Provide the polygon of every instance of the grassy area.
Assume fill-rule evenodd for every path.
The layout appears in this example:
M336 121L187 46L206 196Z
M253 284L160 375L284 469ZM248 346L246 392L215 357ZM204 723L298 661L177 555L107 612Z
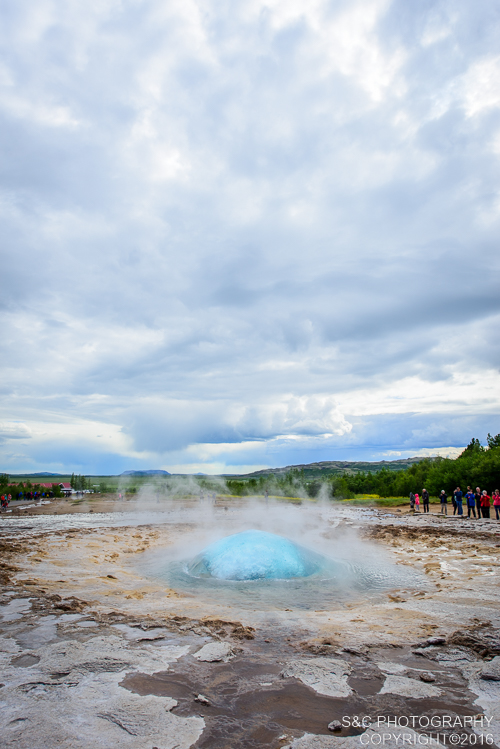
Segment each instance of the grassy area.
M351 499L339 500L357 506L369 506L394 507L409 506L409 497L381 497L375 494L360 494ZM430 504L440 504L440 497L430 497Z
M383 498L371 495L368 496L364 495L360 495L350 499L343 499L338 501L342 503L347 503L354 506L367 507L395 507L409 505L409 499L398 497L391 497Z

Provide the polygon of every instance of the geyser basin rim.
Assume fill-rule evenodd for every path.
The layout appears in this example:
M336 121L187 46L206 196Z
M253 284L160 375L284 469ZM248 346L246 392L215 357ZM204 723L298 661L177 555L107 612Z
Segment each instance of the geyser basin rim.
M225 537L211 544L186 565L186 572L195 577L211 578L232 581L271 580L285 580L309 577L328 566L328 559L311 550L301 546L282 536L264 531L256 530L248 530Z
M306 550L316 559L320 557L322 568L307 577L238 579L234 580L214 577L205 569L203 577L190 574L187 567L197 561L192 558L201 548L198 528L181 527L178 542L172 543L171 532L163 548L153 548L134 556L134 563L146 577L159 581L168 588L188 597L194 605L217 607L227 615L233 607L255 611L337 609L354 596L367 595L376 599L387 589L426 587L427 579L417 570L392 563L372 545L361 540L349 538L347 545L341 537L338 542L326 539L324 521L313 536L310 527L304 535L315 547L329 549L324 556L316 555L316 551ZM229 523L224 516L217 528L218 532L234 533L247 525L248 518L231 518ZM206 539L207 525L198 523ZM283 529L291 524L281 524ZM284 536L276 536L281 542Z

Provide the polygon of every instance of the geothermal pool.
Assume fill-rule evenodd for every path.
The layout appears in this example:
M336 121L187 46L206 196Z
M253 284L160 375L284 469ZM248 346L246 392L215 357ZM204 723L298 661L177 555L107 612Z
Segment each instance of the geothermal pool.
M260 530L252 529L225 536L210 544L192 558L183 559L169 558L173 552L169 547L144 554L138 561L138 568L142 574L160 581L164 580L168 587L208 601L215 599L227 606L268 610L278 608L317 609L321 607L338 607L353 597L361 595L374 599L389 589L402 586L413 587L424 584L420 574L410 569L396 565L383 558L374 558L372 553L364 562L355 563L349 559L324 555L280 535ZM358 548L359 557L364 556ZM190 547L188 539L185 546Z

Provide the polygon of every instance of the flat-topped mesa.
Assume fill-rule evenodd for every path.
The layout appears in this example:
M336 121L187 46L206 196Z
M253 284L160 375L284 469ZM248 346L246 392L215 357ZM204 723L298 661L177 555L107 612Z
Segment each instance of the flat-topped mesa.
M233 580L237 581L267 579L284 579L308 577L320 571L327 561L324 557L281 536L259 530L249 530L223 538L209 546L188 564L188 573L196 577L211 577L224 580Z

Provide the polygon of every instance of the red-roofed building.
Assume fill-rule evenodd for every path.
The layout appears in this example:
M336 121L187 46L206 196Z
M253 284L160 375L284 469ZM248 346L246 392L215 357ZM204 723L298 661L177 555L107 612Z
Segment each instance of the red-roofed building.
M39 486L52 491L53 486L59 486L64 495L67 496L71 495L73 491L70 483L66 482L59 482L56 481L52 482L37 482Z

